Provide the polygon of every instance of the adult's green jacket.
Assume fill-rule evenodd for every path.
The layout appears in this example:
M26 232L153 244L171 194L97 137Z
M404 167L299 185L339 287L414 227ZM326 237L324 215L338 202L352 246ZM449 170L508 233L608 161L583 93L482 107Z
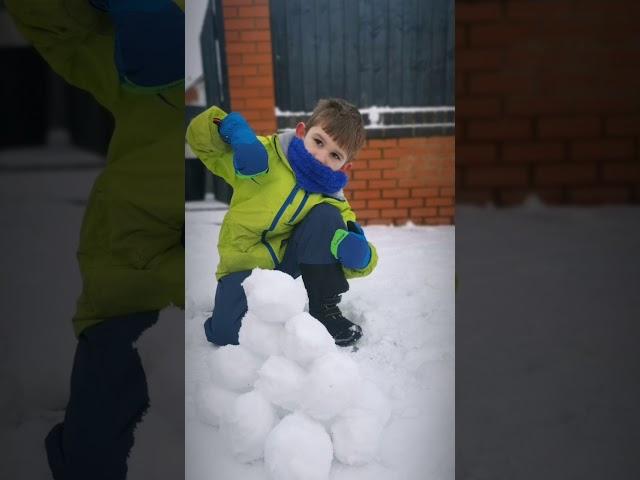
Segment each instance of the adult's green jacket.
M313 207L321 203L327 203L337 207L345 221L355 221L357 217L341 193L331 196L306 192L299 186L285 154L294 132L258 137L268 153L268 171L253 178L240 177L236 175L233 165L231 147L223 141L213 120L223 118L228 114L214 105L193 119L188 128L186 138L191 149L210 171L226 180L234 190L229 210L224 219L218 240L219 262L216 273L217 279L234 272L248 270L258 267L265 269L274 269L283 258L287 242L295 227ZM372 257L368 266L361 270L343 268L347 278L361 277L369 274L375 267L378 259L375 247L371 243Z
M122 87L114 61L114 33L108 16L94 9L87 0L5 0L5 4L20 29L54 70L69 83L91 93L115 118L115 130L109 146L106 166L94 184L84 216L78 252L83 288L73 320L75 334L107 318L135 312L161 309L171 304L184 307L184 249L181 243L184 217L184 82L156 94L144 94ZM184 11L184 0L176 2Z

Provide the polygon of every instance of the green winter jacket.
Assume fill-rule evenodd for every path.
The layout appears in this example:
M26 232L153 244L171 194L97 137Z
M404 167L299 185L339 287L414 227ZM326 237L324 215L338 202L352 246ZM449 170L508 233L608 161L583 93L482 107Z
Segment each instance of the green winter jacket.
M231 147L222 140L212 119L223 119L227 114L215 105L194 118L187 129L186 140L193 151L210 171L226 180L234 189L229 210L224 219L219 236L218 247L220 261L215 275L218 279L231 273L256 268L273 269L283 258L287 242L295 227L313 207L321 203L328 203L338 208L345 221L355 221L356 217L347 200L340 195L331 197L316 193L310 194L298 186L292 169L286 157L285 152L293 134L273 135L266 137L258 137L268 153L268 172L252 178L243 178L236 176L233 165ZM368 275L376 266L378 257L374 246L370 243L372 255L369 265L361 270L343 268L348 279Z
M184 307L184 249L181 243L184 219L184 83L173 86L160 94L146 95L122 88L114 62L114 34L109 18L89 5L88 0L6 0L6 6L18 26L53 69L69 83L91 93L115 118L115 130L109 146L106 166L94 184L84 216L78 252L83 288L73 320L75 333L79 334L86 328L110 317L142 311L158 310L171 304ZM184 0L177 2L184 11Z

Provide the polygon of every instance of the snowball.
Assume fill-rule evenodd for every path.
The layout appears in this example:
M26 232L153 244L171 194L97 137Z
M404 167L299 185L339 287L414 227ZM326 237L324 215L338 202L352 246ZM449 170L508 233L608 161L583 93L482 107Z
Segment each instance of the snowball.
M369 380L364 380L360 388L357 392L354 400L353 407L367 411L374 415L384 427L390 419L391 413L391 404L388 398L381 391L376 384Z
M265 445L265 465L271 480L328 480L333 454L333 447L329 436L323 427L303 414L297 412L284 417L268 436Z
M273 406L268 402L260 392L255 390L238 396L234 403L229 421L224 427L229 434L232 452L240 461L249 462L262 458L264 454L264 447L266 438L276 423L276 417Z
M256 268L249 277L242 282L247 299L248 311L257 316L260 320L277 323L283 323L295 315L303 311L307 300L306 291L302 285L290 276L282 272L274 270L267 270Z
M353 359L344 353L334 352L325 355L314 361L310 367L301 402L303 411L317 420L328 420L340 413L351 406L358 391L361 387L362 381L358 366Z
M286 357L299 363L304 365L326 354L337 350L334 339L320 322L308 313L302 312L290 319L285 325L282 341L282 349Z
M377 453L383 428L382 422L371 412L355 408L349 410L339 417L331 426L331 433L336 458L343 463L353 466L362 466L372 461Z
M250 390L257 378L257 371L261 364L259 358L245 348L239 345L228 345L223 347L215 348L207 357L207 362L211 378L213 383L238 392L244 392Z
M200 419L207 424L214 426L218 426L223 422L229 420L233 406L238 394L208 383L200 383L197 387L195 397L196 411Z
M239 344L256 354L266 357L279 354L281 350L281 340L282 328L278 325L261 321L252 312L248 312L243 318L241 327L239 331Z
M258 379L255 384L256 388L263 392L266 398L278 406L290 410L294 410L298 406L302 388L304 384L306 373L300 366L288 359L281 356L271 356L263 365L258 372Z

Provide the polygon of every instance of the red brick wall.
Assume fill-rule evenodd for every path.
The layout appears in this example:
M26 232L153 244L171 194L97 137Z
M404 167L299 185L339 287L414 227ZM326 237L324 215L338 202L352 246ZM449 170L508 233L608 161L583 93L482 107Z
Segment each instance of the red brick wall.
M425 138L373 139L369 140L354 162L349 183L345 192L359 220L364 224L404 224L408 219L417 224L454 224L454 136ZM267 135L276 131L275 102L269 10L268 0L224 0L223 12L231 105L232 110L241 112L258 134Z
M520 203L529 192L535 192L549 203L616 203L640 201L640 165L638 151L640 136L640 90L638 80L640 72L640 55L636 47L640 41L636 20L640 7L635 2L559 1L512 0L488 1L456 2L456 90L457 194L460 202L478 202L493 201L500 205Z
M417 224L454 224L454 136L443 137L384 139L370 139L354 161L349 183L345 192L358 217L368 224L403 224L410 220Z

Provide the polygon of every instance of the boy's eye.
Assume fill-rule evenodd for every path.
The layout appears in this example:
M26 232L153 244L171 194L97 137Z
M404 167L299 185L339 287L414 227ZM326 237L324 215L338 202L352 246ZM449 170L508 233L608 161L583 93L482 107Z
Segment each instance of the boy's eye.
M340 159L339 155L338 155L335 153L332 154L332 155L334 159L338 160Z
M322 144L322 140L321 142L319 139L314 139L316 144L319 146L323 145Z

